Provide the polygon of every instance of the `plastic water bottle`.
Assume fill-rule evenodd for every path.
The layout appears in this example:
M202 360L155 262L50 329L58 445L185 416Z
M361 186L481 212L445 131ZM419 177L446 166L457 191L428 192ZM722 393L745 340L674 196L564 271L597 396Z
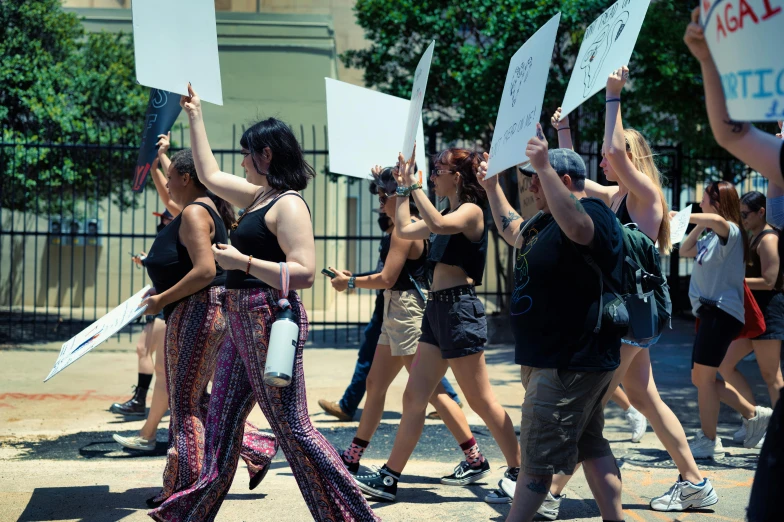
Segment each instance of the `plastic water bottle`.
M299 325L295 322L294 314L289 306L276 314L276 319L272 325L267 353L264 377L264 381L267 386L284 387L291 383L299 333Z

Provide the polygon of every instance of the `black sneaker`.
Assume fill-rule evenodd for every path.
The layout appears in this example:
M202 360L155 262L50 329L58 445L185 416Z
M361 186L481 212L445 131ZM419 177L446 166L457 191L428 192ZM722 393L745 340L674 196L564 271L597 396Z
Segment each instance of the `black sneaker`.
M372 497L389 501L394 501L396 497L398 479L384 469L372 469L369 473L360 475L358 474L354 476L356 482L359 488L366 494Z
M446 485L463 486L470 484L477 481L490 474L490 467L489 462L486 458L479 467L473 468L466 461L462 461L459 465L455 467L454 472L450 475L441 478L441 483Z
M117 414L129 416L146 416L146 389L143 390L137 387L135 387L134 397L123 403L115 403L111 405L110 412Z

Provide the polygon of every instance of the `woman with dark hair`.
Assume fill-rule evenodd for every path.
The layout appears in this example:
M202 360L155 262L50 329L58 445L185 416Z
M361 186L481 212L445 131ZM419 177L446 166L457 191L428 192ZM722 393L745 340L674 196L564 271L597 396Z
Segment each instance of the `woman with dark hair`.
M198 178L191 150L185 149L173 155L168 170L167 189L171 200L183 210L157 236L144 262L154 286L143 303L147 305L146 314L153 315L163 311L166 327L164 355L170 415L169 444L162 491L146 503L154 508L175 493L189 487L197 481L204 461L204 425L207 415L207 385L214 371L219 346L215 340L226 328L221 303L225 274L211 258L210 246L227 238L226 226L234 220L234 211L227 202L210 194ZM276 450L274 438L258 433L246 438L242 449L251 474L251 484L254 488L264 475Z
M370 495L387 500L395 500L398 480L422 433L427 405L447 369L451 368L471 408L483 419L507 460L505 479L515 481L519 472L521 454L512 421L495 397L490 385L483 351L487 336L487 325L483 305L476 295L475 286L481 284L486 261L487 231L482 207L486 201L486 195L476 176L481 158L479 153L456 148L443 151L435 160L435 170L431 175L436 195L449 200L449 208L442 213L438 212L422 189L421 179L417 179L414 155L407 161L399 155L396 205L396 233L400 238L415 241L430 238L431 246L427 261L433 268L433 280L421 327L422 332L403 398L403 414L390 457L382 468L369 474L356 476L361 489ZM451 473L440 481L449 485L468 485L490 474L489 464L472 435L460 444L466 458ZM423 220L412 222L409 210L409 198L414 200Z
M736 189L727 181L711 182L705 190L700 206L703 213L690 215L690 223L697 225L681 244L680 257L695 257L689 290L693 313L700 320L693 348L692 363L692 381L698 389L698 399L701 428L690 445L694 458L713 458L723 455L723 446L717 430L720 401L725 403L740 413L747 421L747 437L743 444L753 448L764 433L770 416L770 409L753 406L729 383L717 378L717 373L731 343L740 333L745 322L744 291L745 264L749 257L749 246L740 213L740 202Z
M367 397L358 428L352 442L340 456L350 472L355 475L359 468L360 459L382 419L387 389L404 366L409 373L416 352L429 285L427 262L428 240L409 240L400 238L393 230L390 243L386 244L380 256L384 268L378 273L360 277L348 276L341 271L330 268L336 275L332 280L332 287L341 292L349 288L382 289L384 297L382 329L367 381ZM452 399L445 388L443 377L429 400L457 440L461 442L470 438L471 434L466 418L457 402ZM395 169L376 166L373 170L380 206L380 211L394 220L396 213L396 190ZM410 222L415 223L421 219L415 204L410 200L409 210L413 217Z
M244 132L241 142L246 179L222 172L209 146L199 98L189 85L189 97L182 96L181 104L189 116L192 147L199 177L211 191L245 210L231 232L232 247L222 242L211 250L219 265L228 270L224 305L227 327L214 341L219 344L228 333L230 340L221 347L209 409L205 440L205 463L198 481L191 488L175 495L149 515L155 520L214 520L236 473L244 422L254 405L258 402L282 449L313 518L319 521L378 521L336 451L312 425L308 416L302 354L308 331L308 322L304 306L295 290L312 287L315 273L315 246L309 209L298 191L304 189L315 173L304 159L299 144L288 126L273 118L259 122ZM278 308L290 311L299 330L290 384L284 387L269 386L263 381L271 332Z
M736 365L744 357L754 351L761 374L768 387L771 403L771 407L775 407L784 383L780 365L782 340L784 340L784 293L782 293L782 281L779 231L768 224L766 220L766 197L760 192L754 191L745 194L741 199L740 213L744 227L750 234L749 262L746 266L746 282L762 312L765 320L766 329L764 333L753 339L740 339L733 341L719 369L721 376L729 383L752 405L757 406L752 390L743 375L737 370ZM733 438L736 442L747 443L747 421L743 418L743 425ZM754 447L762 447L759 441Z

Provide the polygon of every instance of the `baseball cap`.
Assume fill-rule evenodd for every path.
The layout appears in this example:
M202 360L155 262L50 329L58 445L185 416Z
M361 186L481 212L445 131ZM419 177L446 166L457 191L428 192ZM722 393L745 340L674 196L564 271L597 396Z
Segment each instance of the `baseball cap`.
M571 178L586 179L586 168L583 159L577 153L570 149L562 148L557 148L548 150L549 163L560 177L568 174ZM518 168L525 175L529 177L536 173L530 162Z

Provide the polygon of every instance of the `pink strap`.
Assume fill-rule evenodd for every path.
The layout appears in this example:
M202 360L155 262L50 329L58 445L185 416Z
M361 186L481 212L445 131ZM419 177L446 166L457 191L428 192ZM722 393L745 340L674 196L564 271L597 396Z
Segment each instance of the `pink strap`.
M289 288L290 278L288 266L286 262L279 262L280 270L280 298L278 302L278 306L282 309L290 308L291 307L290 303L287 298L289 293Z

